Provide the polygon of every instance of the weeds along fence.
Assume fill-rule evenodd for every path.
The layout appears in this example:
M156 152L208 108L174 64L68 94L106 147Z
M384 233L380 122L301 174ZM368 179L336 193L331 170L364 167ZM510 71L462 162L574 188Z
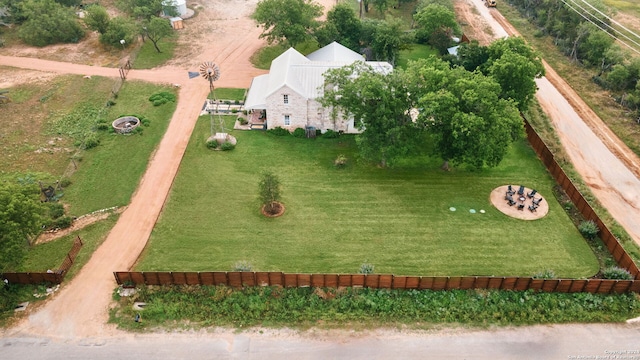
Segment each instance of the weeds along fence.
M82 239L78 236L75 240L71 248L60 267L57 270L48 272L18 272L4 273L0 274L0 278L14 284L33 284L48 283L57 284L61 283L74 262L79 252L83 245Z
M619 267L627 269L636 280L640 280L640 270L615 236L595 212L588 202L565 173L555 159L553 154L525 118L525 127L529 143L547 168L549 172L569 197L573 203L586 220L591 220L595 222L600 230L599 236L617 263Z
M548 292L585 292L597 294L604 294L634 292L640 292L640 281L633 280L585 279L534 279L530 277L487 277L473 276L451 277L405 276L370 274L296 274L277 272L113 272L118 285L136 284L155 285L224 285L233 287L254 286L309 287L362 287L388 289L427 289L434 290L471 289L536 290Z
M553 154L523 116L528 139L532 147L550 173L570 198L585 219L594 221L600 229L600 237L620 267L628 270L636 280L587 279L538 279L530 277L496 277L474 276L449 277L405 276L366 274L293 274L278 272L113 272L118 285L136 284L155 285L225 285L234 287L251 286L316 287L359 287L401 289L425 289L438 290L471 289L532 290L551 292L583 292L601 294L633 292L640 293L640 272L637 266L608 228L602 221L556 161Z

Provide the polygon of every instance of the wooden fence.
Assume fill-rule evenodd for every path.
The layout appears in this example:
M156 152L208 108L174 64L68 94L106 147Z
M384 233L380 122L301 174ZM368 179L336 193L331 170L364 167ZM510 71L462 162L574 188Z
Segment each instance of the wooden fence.
M552 153L525 119L525 127L528 139L532 147L559 185L561 186L585 219L594 221L600 229L599 235L605 245L617 263L619 267L623 268L628 270L636 280L640 280L640 270L610 230L599 217L584 197L579 191L559 165Z
M49 283L58 284L62 282L66 274L73 264L83 244L82 239L78 236L75 240L71 248L60 267L56 270L51 272L18 272L4 273L0 274L0 278L9 281L9 283L26 284L30 284Z
M426 289L437 290L466 289L536 290L548 292L586 292L598 294L603 294L633 292L640 292L640 280L577 279L534 279L530 277L486 277L472 276L450 277L404 276L369 274L293 274L278 272L113 272L118 284L175 285L225 285L233 287L252 286L313 287L359 287L397 289Z

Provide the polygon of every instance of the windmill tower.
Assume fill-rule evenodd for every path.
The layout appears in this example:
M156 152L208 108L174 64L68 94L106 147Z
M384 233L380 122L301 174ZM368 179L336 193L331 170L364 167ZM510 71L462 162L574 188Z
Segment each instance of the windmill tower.
M217 104L217 99L215 95L214 81L217 81L220 77L220 70L216 63L210 62L203 62L200 66L200 75L205 79L209 81L210 87L210 92L209 97L211 101ZM223 141L226 139L227 135L224 128L224 121L221 116L217 113L217 129L214 129L216 124L213 113L210 110L211 122L211 136L217 139L221 139ZM218 130L220 131L213 131Z

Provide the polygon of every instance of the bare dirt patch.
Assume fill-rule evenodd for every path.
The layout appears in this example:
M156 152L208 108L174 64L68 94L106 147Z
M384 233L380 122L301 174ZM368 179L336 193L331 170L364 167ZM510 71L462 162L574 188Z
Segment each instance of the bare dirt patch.
M127 207L121 207L114 209L108 209L96 211L92 213L78 217L73 221L71 226L68 228L44 232L36 239L35 244L40 244L55 240L102 220L107 219L110 215L122 213Z
M485 46L489 45L494 39L494 35L493 31L480 14L473 5L468 2L473 1L482 1L480 0L459 0L454 2L454 7L458 23L461 25L463 32L470 40L476 40L480 45Z
M493 190L490 195L490 201L499 211L511 217L523 220L535 220L544 217L548 213L549 209L547 201L539 194L531 198L527 194L531 193L532 189L524 187L524 195L511 194L515 204L509 205L505 197L508 189L508 185L504 185ZM529 206L533 205L533 199L537 200L542 198L534 212L529 209ZM523 205L522 209L518 209L519 204ZM518 188L513 188L514 192L518 190Z

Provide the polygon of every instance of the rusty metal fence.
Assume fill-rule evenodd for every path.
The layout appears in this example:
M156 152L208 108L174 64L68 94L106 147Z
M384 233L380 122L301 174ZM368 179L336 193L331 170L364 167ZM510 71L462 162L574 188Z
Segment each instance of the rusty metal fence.
M0 278L9 281L9 283L26 284L32 284L47 283L58 284L62 282L66 274L73 264L79 252L83 245L82 239L78 236L74 241L72 247L68 253L60 267L57 270L49 272L12 272L0 274Z

